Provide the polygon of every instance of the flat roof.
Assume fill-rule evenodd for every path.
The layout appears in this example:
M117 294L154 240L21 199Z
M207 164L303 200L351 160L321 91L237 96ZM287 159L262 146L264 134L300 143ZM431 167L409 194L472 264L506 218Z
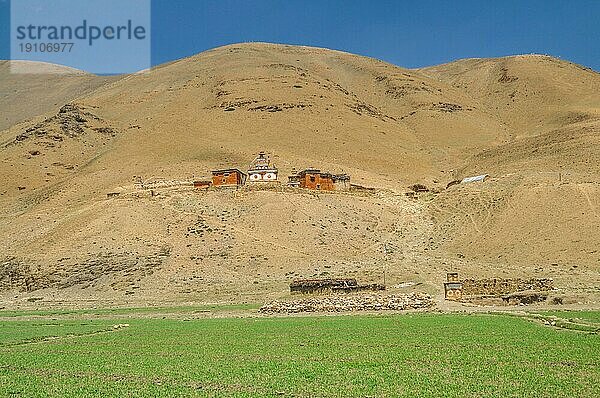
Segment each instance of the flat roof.
M278 170L276 169L270 168L272 169L254 169L248 170L248 173L261 172L271 172L278 173Z
M239 169L235 168L228 168L230 169L226 169L212 170L211 172L213 175L218 174L229 172L238 172L244 175L246 175L244 172Z
M322 176L323 177L333 177L333 175L329 172L322 171L318 169L313 169L309 168L309 169L302 170L297 173L297 175L302 176L300 175L307 174L318 174Z

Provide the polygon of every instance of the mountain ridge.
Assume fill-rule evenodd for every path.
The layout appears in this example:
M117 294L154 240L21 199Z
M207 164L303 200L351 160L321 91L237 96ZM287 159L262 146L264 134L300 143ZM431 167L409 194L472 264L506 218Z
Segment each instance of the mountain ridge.
M376 282L387 263L389 281L416 281L438 295L440 275L450 268L475 276L513 275L553 277L566 290L598 286L597 226L599 179L600 75L557 60L536 56L464 61L416 70L402 68L371 58L318 48L249 43L221 47L157 67L146 73L112 78L43 112L2 132L3 137L0 200L0 243L7 266L16 274L36 277L44 295L74 299L168 300L247 300L284 295L289 278L347 274ZM154 198L143 193L107 200L108 192L133 190L132 178L197 179L206 177L213 168L246 166L260 149L273 153L283 183L292 168L317 167L351 174L352 182L377 189L373 194L321 194L281 190L199 191L158 190ZM468 175L491 174L485 183L446 187L448 183ZM423 184L431 191L412 200L405 194L413 183ZM538 249L528 250L529 235ZM396 248L386 255L381 247Z

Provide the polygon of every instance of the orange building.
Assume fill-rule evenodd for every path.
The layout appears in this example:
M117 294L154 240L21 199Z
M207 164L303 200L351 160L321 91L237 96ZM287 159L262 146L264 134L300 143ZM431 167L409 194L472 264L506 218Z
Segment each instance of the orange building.
M298 172L292 171L292 175L289 176L287 185L291 187L296 187L308 189L332 191L333 190L350 190L350 176L346 174L337 174L335 175L328 172L323 172L318 169L309 168Z
M317 190L326 190L330 191L335 189L334 180L334 176L330 173L326 172L322 172L318 169L307 169L297 173L300 188L312 189Z
M233 168L231 169L216 170L212 171L212 185L216 187L221 186L235 186L244 185L246 178L246 174L238 169Z

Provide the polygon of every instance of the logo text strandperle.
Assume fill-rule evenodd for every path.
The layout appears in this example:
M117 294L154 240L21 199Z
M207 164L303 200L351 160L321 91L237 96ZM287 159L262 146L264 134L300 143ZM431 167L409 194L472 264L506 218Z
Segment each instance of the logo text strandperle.
M104 26L88 25L88 21L84 19L81 24L74 28L68 25L58 26L23 25L16 28L17 33L16 38L19 40L45 40L54 41L59 40L63 41L76 39L81 40L87 40L89 45L92 46L94 41L102 39L109 40L119 40L123 39L132 40L142 40L146 39L146 27L139 25L134 27L132 20L128 20L127 24L114 26L110 25Z

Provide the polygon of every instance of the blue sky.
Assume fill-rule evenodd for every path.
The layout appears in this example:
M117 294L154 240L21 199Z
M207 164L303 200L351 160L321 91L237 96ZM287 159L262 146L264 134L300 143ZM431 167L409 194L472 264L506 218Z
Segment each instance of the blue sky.
M528 53L549 54L600 70L600 0L520 0L406 1L306 0L302 1L288 0L152 0L152 53L151 60L154 65L191 55L215 47L236 42L259 41L317 46L341 50L377 58L405 67L418 67L442 63L466 57L489 57ZM0 59L10 58L9 0L0 0Z

